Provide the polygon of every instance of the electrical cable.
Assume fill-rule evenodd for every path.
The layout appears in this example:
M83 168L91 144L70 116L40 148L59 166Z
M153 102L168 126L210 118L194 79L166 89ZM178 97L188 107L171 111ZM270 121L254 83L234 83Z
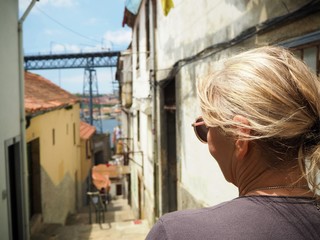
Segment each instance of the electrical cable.
M49 15L44 11L38 7L36 5L36 7L40 12L51 20L65 29L81 37L94 42L102 44L100 43L102 42L96 39L92 38L91 38L80 33L66 26L55 19Z
M296 20L316 12L320 11L320 0L312 0L298 9L290 13L285 14L281 16L266 20L266 21L249 28L243 31L238 35L232 39L228 41L226 41L212 45L204 49L196 54L192 56L181 59L174 63L174 64L166 79L163 79L163 81L169 80L173 78L180 70L184 66L197 61L202 60L224 50L240 43L254 36L255 35L263 33L272 29L279 25L286 23L285 22L292 21Z

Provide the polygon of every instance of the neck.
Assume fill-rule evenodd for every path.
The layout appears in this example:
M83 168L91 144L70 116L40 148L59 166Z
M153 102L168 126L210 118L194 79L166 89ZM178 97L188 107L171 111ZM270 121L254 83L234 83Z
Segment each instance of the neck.
M301 171L299 166L290 167L284 168L271 168L267 165L265 160L255 154L253 154L243 162L241 166L237 166L239 170L235 180L235 185L238 187L240 196L249 195L262 195L285 196L305 196L314 195L310 192L306 179L301 177Z
M308 197L312 197L314 196L312 192L310 190L307 185L303 186L294 186L290 185L286 186L282 186L273 186L260 188L251 190L245 194L242 195L247 196L257 195L274 196L293 196Z

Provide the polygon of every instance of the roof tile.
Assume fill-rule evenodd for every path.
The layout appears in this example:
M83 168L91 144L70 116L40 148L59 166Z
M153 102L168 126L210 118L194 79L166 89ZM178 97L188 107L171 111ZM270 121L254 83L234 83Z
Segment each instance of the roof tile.
M81 121L80 124L80 138L84 140L87 140L95 133L96 129L95 127L85 122Z
M25 108L26 114L31 114L36 113L42 111L49 111L57 108L75 104L79 99L74 95L66 91L40 75L29 72L25 72Z

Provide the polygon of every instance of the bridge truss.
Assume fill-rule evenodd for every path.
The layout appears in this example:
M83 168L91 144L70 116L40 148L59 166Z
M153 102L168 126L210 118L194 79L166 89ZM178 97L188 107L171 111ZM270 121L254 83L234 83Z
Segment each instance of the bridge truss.
M93 126L96 121L97 130L102 132L102 127L101 118L93 118L93 98L98 96L98 87L96 73L95 68L109 68L116 67L118 58L120 51L109 51L107 52L101 52L58 54L50 54L28 55L24 56L24 64L25 70L38 70L61 69L72 69L81 68L85 69L84 77L83 90L83 99L88 99L89 106L89 117L87 117L83 114L86 103L81 103L82 112L81 115L82 120L87 122ZM101 116L101 114L99 106L99 112Z
M24 64L25 70L35 70L58 69L86 68L112 67L116 67L118 57L120 52L118 51L110 51L106 52L98 52L86 53L54 54L28 55L24 57Z

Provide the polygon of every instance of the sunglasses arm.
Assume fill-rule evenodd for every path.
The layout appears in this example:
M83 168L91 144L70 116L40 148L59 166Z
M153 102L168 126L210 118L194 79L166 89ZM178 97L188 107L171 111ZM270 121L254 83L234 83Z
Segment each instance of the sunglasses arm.
M200 125L205 125L205 122L203 121L199 122L196 122L192 124L193 127L202 126Z

